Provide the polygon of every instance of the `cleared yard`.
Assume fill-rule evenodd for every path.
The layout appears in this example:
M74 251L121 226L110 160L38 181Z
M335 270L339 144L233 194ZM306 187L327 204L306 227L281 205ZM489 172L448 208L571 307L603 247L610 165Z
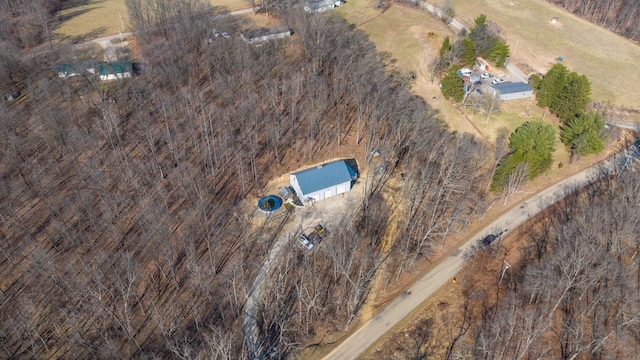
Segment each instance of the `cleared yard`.
M107 35L117 34L122 30L122 23L124 24L125 32L130 31L128 15L124 0L76 0L67 2L63 10L59 12L58 16L59 22L58 26L54 29L54 33L59 36L64 40L71 40L80 41ZM122 22L119 20L122 15Z
M489 20L498 24L504 31L503 35L515 55L513 60L517 65L526 64L536 71L544 73L555 61L559 56L563 56L563 62L572 70L587 75L592 83L593 99L597 101L610 101L617 105L639 109L638 96L635 90L636 84L640 83L640 72L635 70L640 56L640 46L624 38L570 14L542 0L479 0L475 1L459 0L452 0L457 20L470 27L474 18L481 14L486 14ZM560 20L553 25L550 20L557 16ZM441 5L445 0L438 0L434 3Z
M131 31L128 14L124 0L76 0L67 2L64 8L58 15L59 23L53 31L63 40L69 40L80 41L108 35L118 34L122 29L122 24L119 17L122 16L122 21L126 32ZM229 11L233 11L250 8L251 6L249 0L210 0L208 1L212 6Z

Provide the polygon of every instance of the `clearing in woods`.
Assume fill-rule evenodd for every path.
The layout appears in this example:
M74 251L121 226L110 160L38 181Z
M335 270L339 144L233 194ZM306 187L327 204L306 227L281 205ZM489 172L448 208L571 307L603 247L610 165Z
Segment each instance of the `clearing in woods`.
M640 72L636 71L637 64L640 57L640 46L625 38L592 24L557 7L543 0L480 0L476 1L452 0L452 4L456 14L455 18L469 28L473 23L473 19L481 14L487 14L487 19L498 24L503 31L502 35L510 46L513 62L528 74L526 65L535 71L545 73L560 55L568 68L588 77L592 84L593 101L609 101L616 105L635 109L639 109L636 87L640 80ZM441 7L445 0L435 0L435 4ZM559 21L553 25L550 20L554 17L558 17Z
M68 2L58 15L59 23L54 30L55 34L64 40L82 41L108 35L114 35L122 31L122 25L125 29L124 32L131 31L127 9L125 4L125 0L75 0ZM212 6L231 11L246 9L251 7L250 1L246 0L208 0ZM120 15L122 18L122 24L120 20Z
M131 31L130 28L128 15L124 0L90 0L86 1L78 0L67 2L63 9L58 14L59 23L54 29L54 33L63 40L82 41L107 35L113 35L118 33ZM121 30L123 25L125 30Z

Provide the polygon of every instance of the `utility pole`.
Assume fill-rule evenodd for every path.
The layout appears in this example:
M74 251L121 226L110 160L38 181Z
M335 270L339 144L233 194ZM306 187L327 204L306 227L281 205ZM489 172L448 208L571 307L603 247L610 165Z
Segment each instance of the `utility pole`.
M504 267L498 283L499 287L507 270L508 269L512 266L504 260Z

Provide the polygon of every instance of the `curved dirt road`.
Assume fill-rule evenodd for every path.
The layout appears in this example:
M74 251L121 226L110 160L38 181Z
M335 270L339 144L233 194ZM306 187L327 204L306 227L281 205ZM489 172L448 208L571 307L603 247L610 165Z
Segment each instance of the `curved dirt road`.
M531 198L517 205L480 231L470 237L465 244L454 250L435 267L413 285L402 295L397 298L374 318L364 325L324 358L326 359L354 359L368 348L381 336L388 331L443 285L452 279L463 265L463 254L485 236L504 229L513 229L552 204L560 200L572 192L592 182L603 175L611 172L620 165L621 160L627 157L623 152L556 184L537 194ZM626 153L636 151L630 148Z

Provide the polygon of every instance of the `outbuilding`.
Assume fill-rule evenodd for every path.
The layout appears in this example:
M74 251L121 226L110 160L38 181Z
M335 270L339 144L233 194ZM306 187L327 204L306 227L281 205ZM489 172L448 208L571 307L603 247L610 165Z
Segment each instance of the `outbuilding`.
M490 91L492 92L493 96L498 98L499 100L503 101L526 98L531 97L533 93L533 89L526 83L522 82L509 83L505 82L500 84L490 86Z
M315 167L296 172L290 174L290 184L296 193L299 199L304 203L322 200L334 196L350 191L354 182L357 178L357 172L344 160L340 160L320 165Z

